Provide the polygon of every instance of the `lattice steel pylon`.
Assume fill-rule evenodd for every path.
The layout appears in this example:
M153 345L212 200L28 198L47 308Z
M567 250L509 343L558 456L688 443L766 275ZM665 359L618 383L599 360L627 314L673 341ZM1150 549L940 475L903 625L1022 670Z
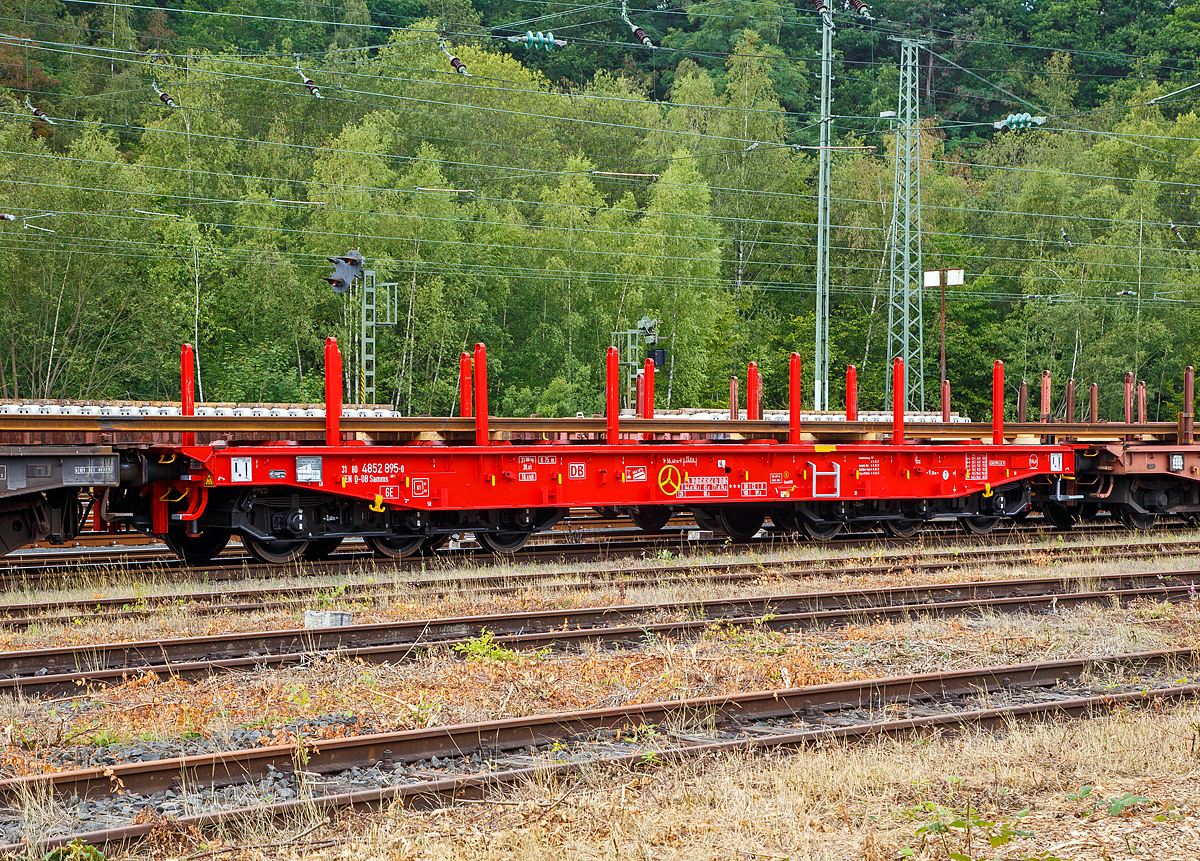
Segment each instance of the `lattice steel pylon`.
M396 325L397 319L396 282L377 283L375 270L365 270L362 277L359 355L359 365L355 400L365 406L373 405L375 401L376 361L376 326ZM382 310L378 300L382 290Z
M920 144L920 124L918 92L919 48L929 43L906 38L888 37L901 45L901 73L897 114L895 122L896 136L890 282L887 366L885 370L886 404L892 400L891 358L898 356L904 360L904 409L924 410L923 287L923 269L921 245Z
M831 115L832 41L834 30L833 16L828 8L822 8L822 43L818 173L818 195L815 332L814 411L828 410L829 366L829 270L830 238L830 205Z

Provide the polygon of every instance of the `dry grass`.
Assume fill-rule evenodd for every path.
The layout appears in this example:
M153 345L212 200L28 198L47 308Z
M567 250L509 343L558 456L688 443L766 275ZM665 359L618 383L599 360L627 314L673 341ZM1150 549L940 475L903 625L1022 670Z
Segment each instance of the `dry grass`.
M349 861L451 859L466 861L557 861L564 859L865 859L871 861L899 858L906 847L922 859L946 859L948 850L962 851L971 859L1031 859L1043 854L1074 861L1149 858L1171 861L1196 858L1200 768L1197 747L1200 706L1192 705L1163 714L1128 712L1090 721L1015 726L1005 733L976 732L931 738L883 739L855 745L794 752L744 753L671 763L645 772L599 768L571 777L528 784L492 801L424 812L393 809L378 815L348 815L339 824L312 831L295 844L288 841L311 826L312 816L288 824L226 831L208 838L206 846L233 860L274 858ZM937 815L932 804L963 813L968 807L989 823L1008 824L1033 833L992 851L976 835L969 849L953 830L946 843L922 843L916 831ZM180 857L204 850L194 839L161 853L156 846L120 855L120 859ZM1110 808L1111 800L1130 794L1146 799L1116 814Z
M1101 537L1093 535L1067 540L1062 536L1032 540L1020 546L1031 553L1027 562L1018 566L981 564L933 573L904 568L886 576L858 574L854 566L838 561L828 572L797 580L766 574L758 580L724 584L702 581L620 589L608 584L591 586L586 573L595 563L528 563L517 560L486 568L490 573L515 578L528 573L552 572L557 576L511 595L487 597L454 585L453 576L479 572L480 567L467 561L450 565L440 559L405 566L365 564L361 569L336 577L301 577L291 573L276 579L188 585L165 577L116 571L88 576L66 589L16 593L5 596L8 601L94 600L110 596L131 597L129 609L140 609L151 596L167 597L193 591L221 592L231 588L270 587L285 592L289 587L318 584L327 587L306 606L351 611L358 622L380 622L458 615L473 615L586 606L691 601L737 596L1003 578L1062 576L1074 590L1089 590L1098 576L1135 570L1178 571L1195 564L1191 557L1165 557L1143 562L1107 561L1099 550L1088 558L1062 561L1050 552L1059 547L1088 546ZM168 604L145 617L126 619L95 612L36 625L24 631L0 631L0 648L9 650L291 628L300 626L304 609L213 615L182 604ZM839 559L847 550L820 545L787 545L763 551L718 557L708 554L685 557L687 562L816 562ZM406 581L432 573L448 577L446 586L437 590L414 588ZM634 578L647 571L657 560L622 560L617 563ZM875 564L894 548L865 548L859 558L863 565ZM341 587L346 584L363 585L369 592L359 598L345 596ZM1154 547L1158 542L1147 536L1119 535L1132 542ZM914 558L922 551L946 549L913 543ZM1171 540L1196 536L1172 533ZM683 561L677 555L666 564Z
M320 822L313 810L283 827L260 821L201 836L164 827L132 857L177 858L227 848L214 858L396 859L731 858L895 859L903 847L920 848L915 831L935 814L925 804L981 811L990 822L1013 822L1024 806L1033 808L1020 826L1036 834L986 854L986 858L1028 859L1043 851L1064 859L1196 858L1198 789L1197 754L1200 706L1165 715L1127 714L1083 724L1055 724L929 740L891 740L797 754L741 755L675 763L646 773L591 771L564 784L531 784L493 802L435 811L349 819L290 841ZM440 650L399 665L374 665L335 659L290 669L221 676L199 682L143 680L62 703L0 699L4 775L46 769L43 751L69 743L197 734L220 741L237 729L262 726L261 744L295 741L280 725L299 719L348 712L383 730L961 667L1195 645L1200 637L1200 604L1164 605L1147 600L1131 608L1091 607L1050 614L906 619L881 624L865 616L849 628L784 635L760 626L716 625L688 641L649 639L639 648L470 662ZM513 597L487 599L449 587L439 595L410 588L392 603L354 606L357 620L380 621L611 603L649 603L837 588L1059 575L1074 589L1088 589L1098 575L1135 570L1183 570L1188 557L1132 563L1092 560L1063 563L1037 550L1023 566L975 566L937 575L908 571L882 579L841 569L801 583L772 576L732 586L700 582L656 588L570 592L543 585ZM206 617L175 607L143 621L86 619L7 638L0 647L12 648L294 626L297 616L287 613ZM581 582L583 566L517 565L510 570L557 570L562 583ZM1150 799L1116 816L1099 803L1128 793ZM770 554L812 559L836 555L829 547L805 547ZM403 591L394 568L355 575ZM58 816L53 806L30 799L30 815L49 822ZM925 846L918 857L944 860L948 847ZM1086 799L1067 798L1085 784L1096 787Z
M1145 603L1133 608L1079 608L1053 616L988 616L978 619L915 619L803 634L774 632L761 625L735 626L717 624L691 640L648 639L639 649L591 649L567 654L515 653L510 659L464 660L442 648L400 664L371 664L332 657L304 666L217 677L195 682L144 678L64 704L0 700L0 723L19 744L8 747L0 773L23 773L47 766L42 753L61 745L61 739L119 741L197 734L220 742L236 729L261 727L260 744L291 743L295 738L282 724L334 714L356 714L373 729L384 731L592 708L998 664L1111 654L1117 651L1194 645L1200 633L1200 606ZM344 730L326 727L323 732L337 734Z

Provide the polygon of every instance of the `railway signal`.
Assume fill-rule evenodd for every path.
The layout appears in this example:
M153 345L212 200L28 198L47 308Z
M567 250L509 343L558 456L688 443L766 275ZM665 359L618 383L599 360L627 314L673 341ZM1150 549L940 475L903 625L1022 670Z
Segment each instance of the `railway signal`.
M352 250L343 256L326 258L334 267L333 272L324 279L330 284L336 294L345 294L350 288L352 283L362 272L364 260L361 254L356 250Z

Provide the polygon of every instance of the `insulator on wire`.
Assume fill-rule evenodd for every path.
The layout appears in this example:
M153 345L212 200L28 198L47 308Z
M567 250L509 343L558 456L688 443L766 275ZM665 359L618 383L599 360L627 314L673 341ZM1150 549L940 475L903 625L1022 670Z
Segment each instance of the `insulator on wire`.
M1169 221L1170 229L1181 243L1185 245L1187 244L1181 233L1180 229L1175 225L1173 221Z
M866 3L862 0L850 0L850 4L854 9L857 15L868 20L873 20Z
M1062 238L1064 242L1068 248L1073 248L1072 243L1068 234L1065 228L1060 228Z
M651 49L655 49L659 46L656 46L648 35L641 27L631 26L634 37L646 47Z
M177 108L178 106L170 95L160 89L155 80L152 84L152 88L164 105L171 108Z
M465 76L470 76L464 63L456 56L450 52L444 39L439 41L439 45L450 61L450 64L455 71Z
M296 69L304 85L314 97L319 99L323 98L316 83L308 78L301 68L300 59L300 55L296 55Z
M41 109L32 105L31 101L28 95L25 96L25 106L30 110L36 119L49 125L56 125L56 123Z
M816 10L820 13L824 13L829 11L829 8L823 0L813 0L813 4Z
M522 44L526 47L534 49L543 48L548 51L557 46L564 47L567 43L563 40L555 38L552 32L537 32L527 31L524 35L508 36L507 40L513 43Z
M17 220L17 216L7 213L0 213L0 220L14 222Z
M621 11L621 17L625 24L629 26L635 38L646 47L650 49L657 49L658 46L654 44L652 40L642 28L632 23L628 16L627 9L627 1L623 0Z

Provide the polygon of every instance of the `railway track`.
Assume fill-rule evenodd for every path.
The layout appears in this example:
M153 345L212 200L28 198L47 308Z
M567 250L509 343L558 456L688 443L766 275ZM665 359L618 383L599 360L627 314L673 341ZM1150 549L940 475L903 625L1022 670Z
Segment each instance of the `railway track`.
M587 644L636 646L655 636L684 637L701 633L716 623L788 631L927 615L1019 611L1054 611L1087 603L1105 602L1124 605L1139 599L1194 601L1199 570L1167 576L1155 573L1110 575L1081 579L1054 577L771 595L757 597L537 611L496 615L398 621L311 630L300 629L12 651L0 655L0 692L33 696L59 696L115 684L143 675L192 679L222 673L294 665L327 653L373 662L402 662L433 647L465 647L486 632L499 647L512 649L569 648Z
M734 542L720 534L690 539L686 527L650 536L633 527L594 541L564 541L527 546L515 556L497 556L483 549L444 549L400 563L374 558L370 553L351 549L334 553L329 559L280 565L260 563L232 548L207 565L187 566L162 545L111 551L89 551L61 554L20 552L0 559L0 587L12 592L122 576L151 576L219 582L284 576L329 575L351 573L368 564L385 569L419 565L424 569L466 561L485 567L500 561L602 561L615 558L652 555L665 551L673 553L759 551L798 546L797 536L764 530L761 537L751 542ZM1053 528L1039 519L984 536L969 535L952 526L934 525L913 539L894 538L878 531L844 533L820 544L829 547L907 547L918 541L929 547L932 542L1018 543L1047 533ZM1114 522L1102 521L1077 525L1065 535L1100 534L1113 531ZM1162 523L1156 532L1164 535L1193 531L1194 527L1181 521Z
M102 613L109 619L142 619L168 607L186 607L189 612L203 614L301 610L320 600L391 602L415 590L455 589L477 596L511 594L543 583L557 591L583 591L616 586L625 589L696 582L737 583L765 578L798 579L841 573L885 576L904 571L938 572L976 565L1018 565L1036 560L1043 563L1071 561L1085 558L1132 561L1190 556L1200 552L1200 541L1178 540L1143 544L1127 543L1061 545L881 552L871 554L870 564L863 565L860 556L828 557L805 561L707 562L647 567L611 566L580 571L544 571L513 574L434 574L387 583L361 583L266 586L236 590L172 592L159 596L129 595L0 604L0 627L19 629L48 622L67 621L88 613Z
M49 773L0 781L0 832L7 841L0 853L24 852L20 807L25 799L50 795L62 800L64 820L40 846L47 849L75 841L108 847L132 841L151 832L165 814L181 827L202 827L233 818L282 816L301 808L331 811L343 807L375 807L389 803L426 807L475 798L530 777L570 773L599 764L649 767L664 759L728 751L812 745L886 734L983 727L1005 728L1014 720L1085 716L1142 706L1158 707L1197 698L1200 685L1177 683L1179 668L1194 666L1198 655L1191 648L1160 651L1000 666L695 698L331 739ZM1119 681L1099 686L1087 680L1112 670Z

